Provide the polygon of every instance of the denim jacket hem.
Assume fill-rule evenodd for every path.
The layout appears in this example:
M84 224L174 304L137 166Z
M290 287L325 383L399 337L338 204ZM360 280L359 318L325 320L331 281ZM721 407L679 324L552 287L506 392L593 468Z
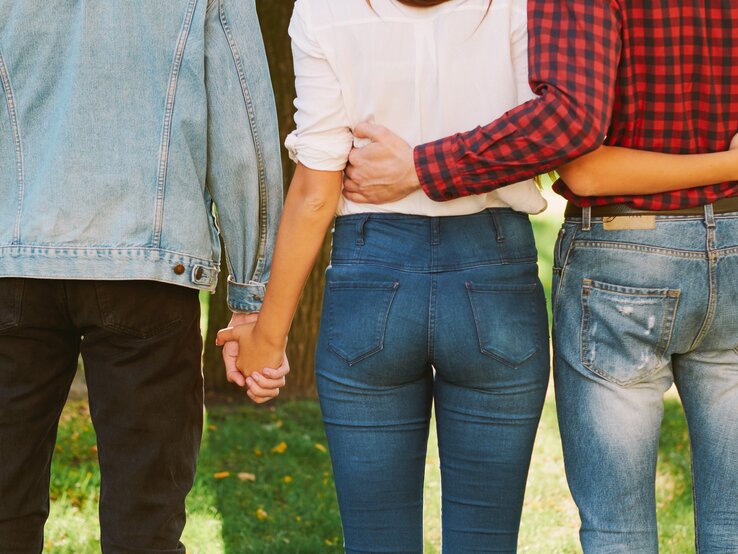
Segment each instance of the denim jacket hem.
M22 277L43 279L98 280L150 280L174 284L202 290L215 291L219 269L219 265L210 260L195 257L185 254L157 249L135 248L56 247L46 246L0 246L0 277Z

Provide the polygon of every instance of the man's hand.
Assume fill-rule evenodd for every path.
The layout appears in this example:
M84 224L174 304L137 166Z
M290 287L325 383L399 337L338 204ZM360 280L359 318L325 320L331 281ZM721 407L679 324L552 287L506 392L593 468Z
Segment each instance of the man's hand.
M349 156L349 163L345 169L344 188L343 195L353 202L381 204L399 200L419 189L420 185L415 169L412 147L401 138L385 127L363 122L356 126L353 132L356 138L371 139L371 143L361 148L353 148Z
M216 342L217 345L223 344L222 355L225 368L227 381L235 384L242 388L247 385L245 376L239 371L236 364L239 353L239 344L236 340L223 343ZM241 313L233 313L227 328L231 328L246 324L252 324L256 322L258 318L258 313L251 313L247 314Z

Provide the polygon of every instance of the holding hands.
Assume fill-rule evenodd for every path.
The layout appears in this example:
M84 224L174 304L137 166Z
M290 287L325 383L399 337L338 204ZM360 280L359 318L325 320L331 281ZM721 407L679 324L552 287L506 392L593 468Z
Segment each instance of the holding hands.
M227 328L218 332L216 344L223 347L223 357L228 381L246 389L246 393L256 404L264 403L278 396L282 387L286 385L286 376L290 370L285 352L286 340L281 344L273 344L260 335L257 324L258 314L234 314Z

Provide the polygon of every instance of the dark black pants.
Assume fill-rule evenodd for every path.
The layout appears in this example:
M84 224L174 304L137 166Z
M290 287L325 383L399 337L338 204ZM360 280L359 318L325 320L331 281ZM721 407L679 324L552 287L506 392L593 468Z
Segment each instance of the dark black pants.
M198 292L173 285L140 281L73 281L0 278L0 553L36 553L42 550L44 524L49 512L49 472L60 413L68 395L80 351L84 361L93 423L97 434L101 479L100 511L102 548L105 553L185 552L179 540L185 523L185 498L192 486L202 430L203 392Z

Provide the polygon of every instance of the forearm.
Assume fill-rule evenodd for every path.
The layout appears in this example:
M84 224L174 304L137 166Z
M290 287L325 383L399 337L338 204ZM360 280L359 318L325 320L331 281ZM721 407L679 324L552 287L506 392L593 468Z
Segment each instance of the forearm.
M729 181L738 180L738 154L734 151L688 155L669 154L615 147L604 146L559 168L558 171L569 189L578 196L604 196L652 194L707 185Z
M283 214L278 233L270 280L255 332L271 344L282 344L286 339L302 291L322 246L325 235L334 217L341 191L341 171L315 171L299 165L287 195Z
M487 192L544 173L593 150L602 144L610 122L621 46L619 18L613 2L572 0L528 0L529 49L529 82L537 97L509 111L495 121L485 126L416 147L415 152L415 167L421 187L430 198L440 201Z

